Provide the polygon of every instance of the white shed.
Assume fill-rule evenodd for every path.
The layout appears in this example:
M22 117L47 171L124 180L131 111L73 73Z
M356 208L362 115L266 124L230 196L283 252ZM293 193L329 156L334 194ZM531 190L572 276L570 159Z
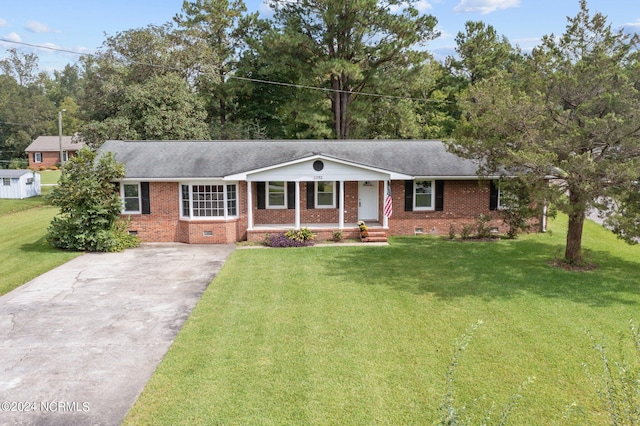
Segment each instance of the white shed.
M0 198L21 199L41 195L40 174L30 170L0 170Z

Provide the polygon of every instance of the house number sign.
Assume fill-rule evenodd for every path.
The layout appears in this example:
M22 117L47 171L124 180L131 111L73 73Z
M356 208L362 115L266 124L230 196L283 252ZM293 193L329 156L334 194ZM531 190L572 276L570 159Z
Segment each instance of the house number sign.
M314 180L321 181L323 180L323 176L321 175L314 175Z

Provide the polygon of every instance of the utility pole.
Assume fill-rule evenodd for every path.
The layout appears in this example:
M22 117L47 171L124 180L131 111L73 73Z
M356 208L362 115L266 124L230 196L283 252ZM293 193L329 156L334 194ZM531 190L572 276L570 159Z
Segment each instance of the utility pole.
M62 109L58 114L58 118L59 138L59 146L60 154L59 152L60 157L59 159L61 168L64 162L63 156L62 137L62 112L66 112L66 109Z

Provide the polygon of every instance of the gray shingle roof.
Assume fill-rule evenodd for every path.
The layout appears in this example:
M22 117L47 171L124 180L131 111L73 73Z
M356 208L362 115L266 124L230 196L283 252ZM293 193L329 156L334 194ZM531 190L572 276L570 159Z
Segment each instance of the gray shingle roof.
M117 161L125 164L127 178L142 179L218 178L277 165L317 155L321 155L360 165L413 176L430 177L476 177L477 166L475 162L461 158L447 151L443 142L432 140L267 140L245 141L118 141L112 140L104 143L100 150L114 153Z
M59 151L60 147L60 143L59 136L39 136L24 150L27 152L42 152ZM72 142L72 136L62 136L62 146L64 151L69 151L78 150L85 146L83 142Z
M10 170L0 169L0 178L19 178L22 176L26 174L33 174L33 171L29 170Z

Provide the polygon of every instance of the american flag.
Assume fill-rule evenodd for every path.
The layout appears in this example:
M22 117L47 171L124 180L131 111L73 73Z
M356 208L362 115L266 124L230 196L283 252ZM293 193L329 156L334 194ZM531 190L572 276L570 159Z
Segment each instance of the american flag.
M387 185L387 192L385 200L383 214L388 218L392 217L393 209L392 201L391 188L391 182L389 181Z

